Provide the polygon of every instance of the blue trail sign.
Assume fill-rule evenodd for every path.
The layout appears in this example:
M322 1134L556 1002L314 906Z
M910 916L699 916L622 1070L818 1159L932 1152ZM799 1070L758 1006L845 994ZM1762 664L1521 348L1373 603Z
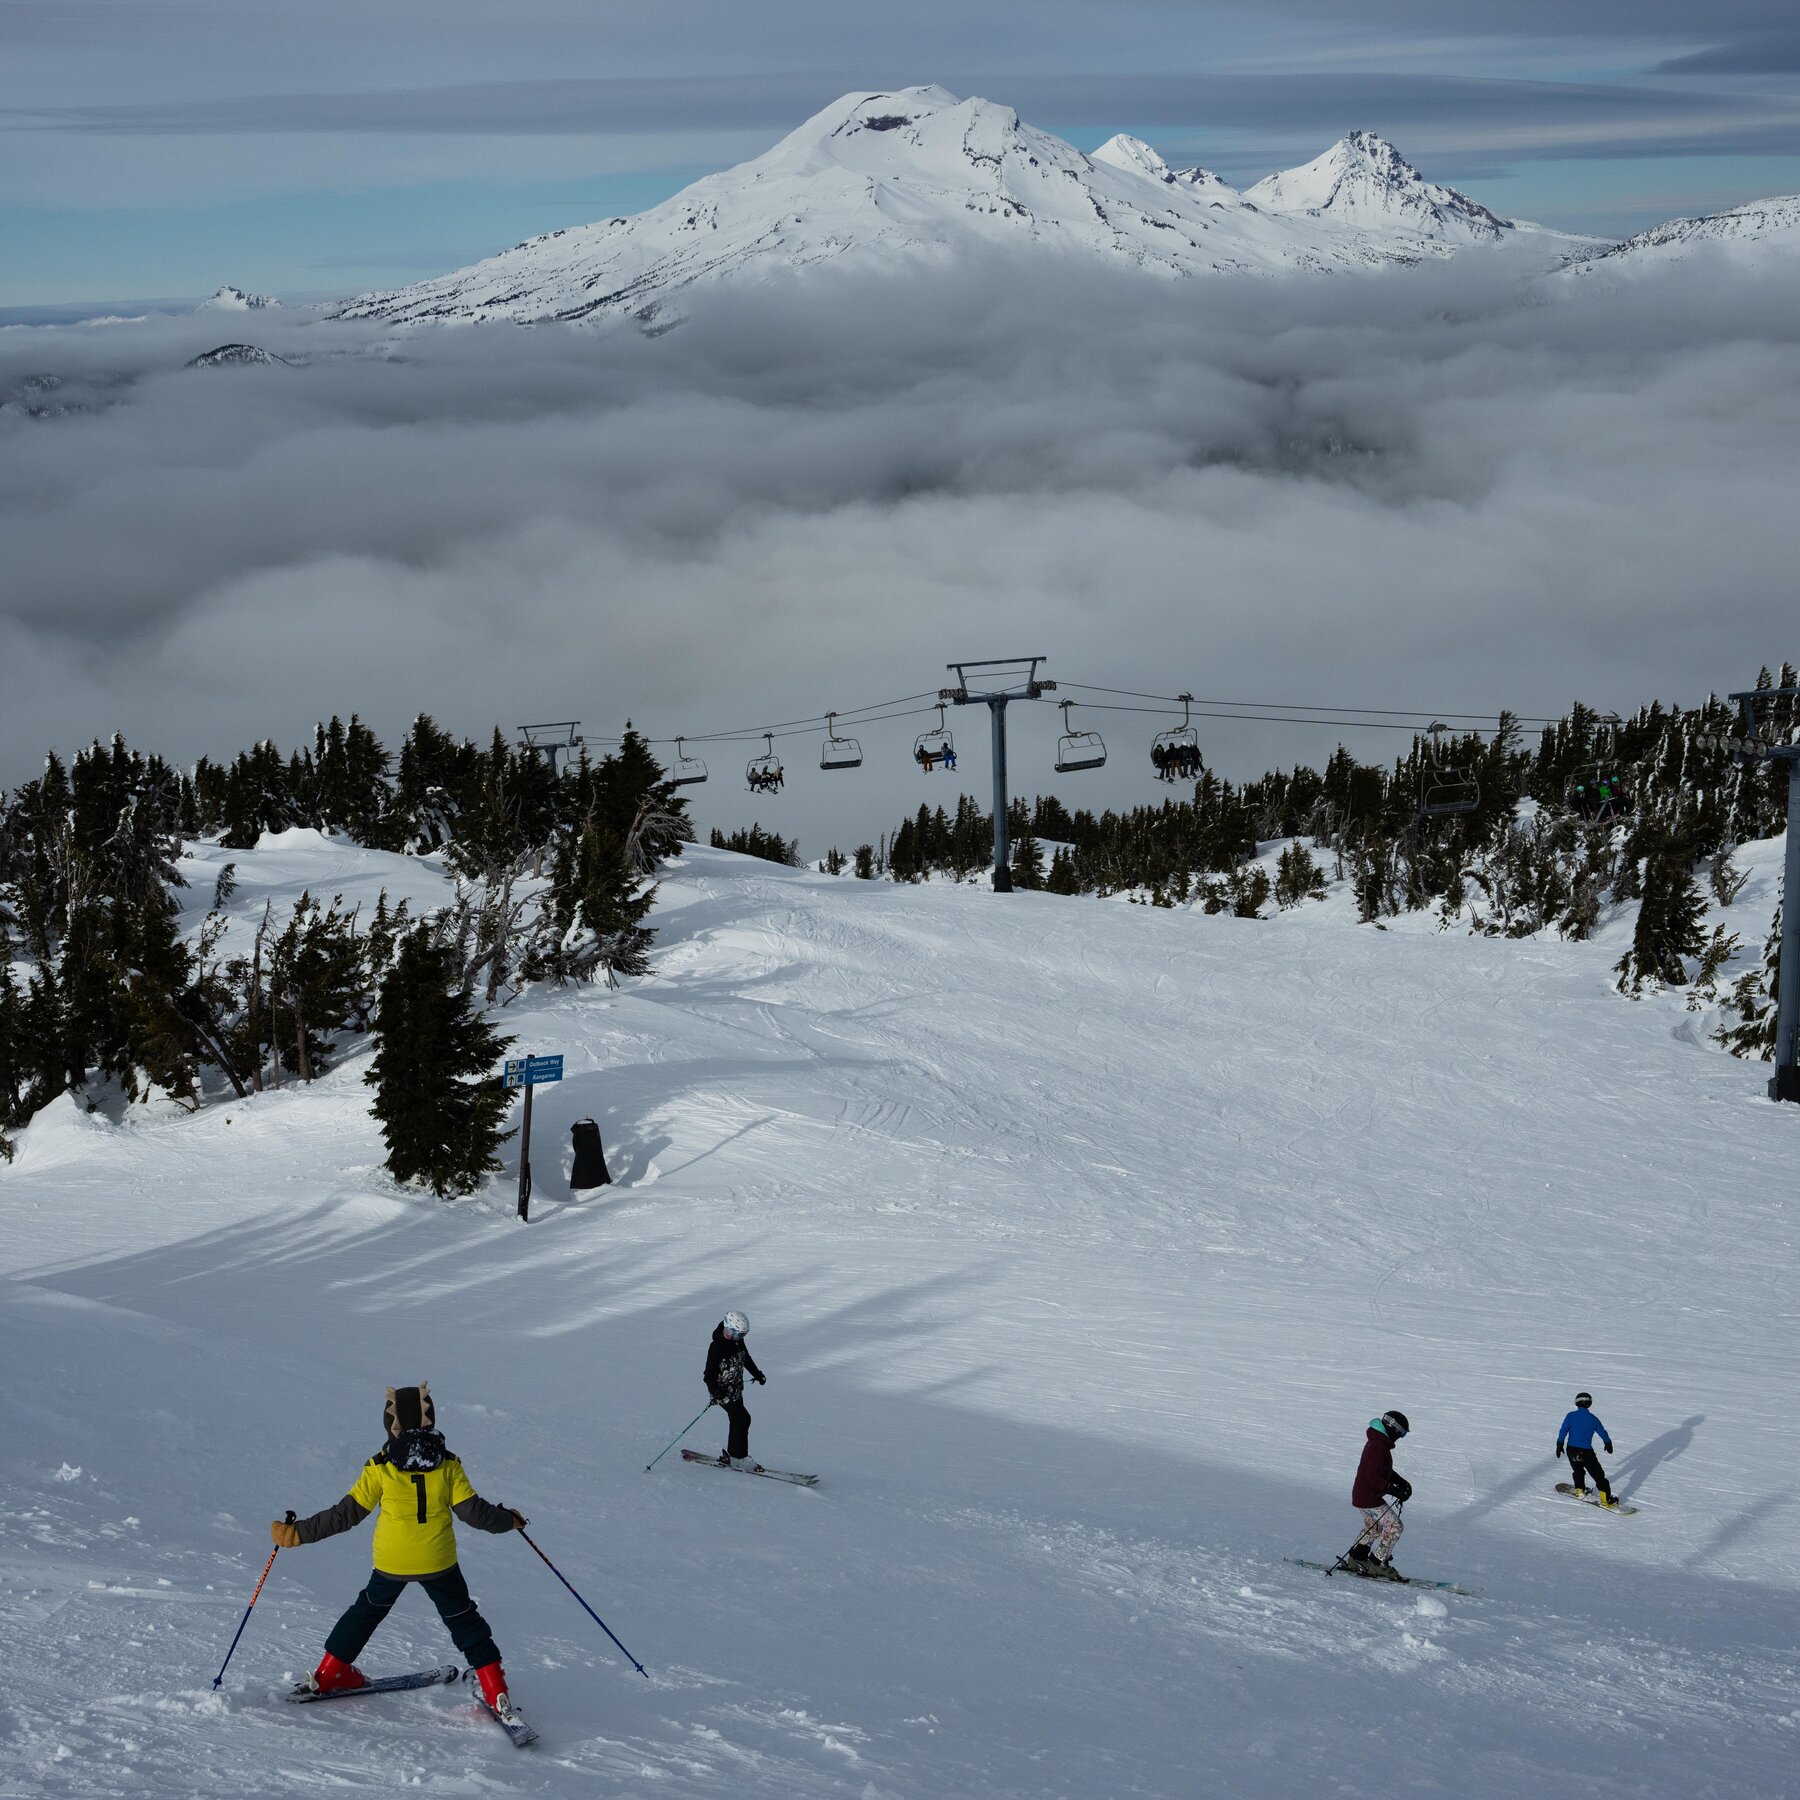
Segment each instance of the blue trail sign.
M524 1098L519 1179L518 1218L528 1221L531 1180L529 1156L533 1089L538 1085L560 1082L564 1077L562 1054L507 1058L504 1067L504 1085L507 1090L524 1089Z
M504 1066L504 1085L508 1090L558 1082L564 1078L563 1055L556 1054L507 1059Z

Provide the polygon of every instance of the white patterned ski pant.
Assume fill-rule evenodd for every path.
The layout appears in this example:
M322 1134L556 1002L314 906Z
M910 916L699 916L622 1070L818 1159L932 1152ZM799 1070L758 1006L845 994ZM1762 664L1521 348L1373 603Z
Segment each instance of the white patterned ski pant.
M1359 1541L1369 1545L1376 1559L1385 1562L1391 1560L1393 1548L1404 1528L1399 1512L1392 1507L1358 1508L1365 1523L1363 1533Z

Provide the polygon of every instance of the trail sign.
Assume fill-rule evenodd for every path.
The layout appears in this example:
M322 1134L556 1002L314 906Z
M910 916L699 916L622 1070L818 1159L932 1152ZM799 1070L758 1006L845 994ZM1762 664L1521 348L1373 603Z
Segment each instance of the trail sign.
M510 1090L557 1082L564 1078L563 1055L556 1054L507 1059L504 1066L504 1086Z
M557 1054L507 1059L504 1066L504 1085L507 1090L524 1089L524 1101L519 1172L518 1218L528 1221L531 1187L531 1174L529 1157L533 1091L536 1085L559 1082L564 1078L563 1055Z

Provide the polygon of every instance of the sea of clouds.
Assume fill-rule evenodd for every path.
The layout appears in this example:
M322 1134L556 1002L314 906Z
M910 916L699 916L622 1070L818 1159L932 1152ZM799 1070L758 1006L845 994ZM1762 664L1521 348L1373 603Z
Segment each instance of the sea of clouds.
M390 332L293 310L0 330L0 784L114 729L177 760L308 737L316 717L358 711L391 740L420 709L462 732L570 716L601 738L630 718L658 736L765 725L937 689L949 659L1043 652L1064 681L1270 703L1555 715L1576 698L1619 709L1748 684L1761 664L1799 655L1800 309L1789 281L1702 261L1626 283L1518 280L1471 255L1449 266L1313 279L1153 283L1043 265L813 278L690 302L678 329L483 326ZM780 798L744 792L745 744L712 747L700 823L764 821L818 851L871 837L957 777L922 779L907 757L922 718L868 725L860 775L819 777L816 736L785 742L792 779ZM1101 806L1151 797L1147 715L1089 715L1116 752L1104 773L1053 780L1054 712L1015 708L1014 788ZM1324 757L1339 739L1370 759L1405 749L1403 733L1206 720L1202 743L1226 775ZM236 338L292 360L274 366L187 368L189 358ZM986 794L985 715L965 714L963 785Z

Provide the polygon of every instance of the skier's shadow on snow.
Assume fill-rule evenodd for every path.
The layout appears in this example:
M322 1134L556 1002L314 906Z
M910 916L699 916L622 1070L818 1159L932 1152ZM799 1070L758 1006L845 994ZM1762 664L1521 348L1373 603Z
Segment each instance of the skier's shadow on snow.
M1693 1415L1679 1425L1640 1447L1614 1465L1612 1472L1613 1485L1620 1498L1629 1499L1641 1489L1650 1475L1665 1462L1684 1453L1691 1446L1695 1428L1705 1422L1705 1415Z

